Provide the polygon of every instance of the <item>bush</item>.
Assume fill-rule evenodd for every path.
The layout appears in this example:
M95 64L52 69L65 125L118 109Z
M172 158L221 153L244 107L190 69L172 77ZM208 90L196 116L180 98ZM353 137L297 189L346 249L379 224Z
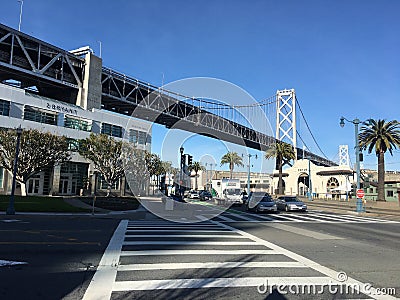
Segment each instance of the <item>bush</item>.
M140 204L138 200L136 198L132 197L98 197L97 195L95 203L95 207L114 211L119 211L134 210L138 209L138 208ZM92 205L93 198L91 197L86 197L84 198L80 198L80 200L90 205Z

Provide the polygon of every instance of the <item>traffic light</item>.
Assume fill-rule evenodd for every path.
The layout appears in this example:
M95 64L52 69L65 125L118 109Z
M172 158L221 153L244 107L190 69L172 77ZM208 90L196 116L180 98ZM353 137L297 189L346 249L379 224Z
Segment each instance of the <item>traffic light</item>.
M181 167L182 169L185 164L185 160L186 162L185 158L185 154L182 153L181 155L181 159L180 164L181 162Z
M188 156L188 166L192 165L193 161L193 156L189 155Z

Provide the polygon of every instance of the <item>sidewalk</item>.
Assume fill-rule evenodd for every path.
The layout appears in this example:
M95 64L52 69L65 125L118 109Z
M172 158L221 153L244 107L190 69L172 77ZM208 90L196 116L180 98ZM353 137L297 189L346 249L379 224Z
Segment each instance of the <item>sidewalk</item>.
M302 200L310 207L317 208L317 207L324 208L328 208L343 211L349 211L356 212L356 199L349 199L349 201L338 200L332 199L314 199L310 202L306 197ZM393 215L400 216L400 207L398 202L383 202L367 201L365 205L365 213L368 214L389 215Z

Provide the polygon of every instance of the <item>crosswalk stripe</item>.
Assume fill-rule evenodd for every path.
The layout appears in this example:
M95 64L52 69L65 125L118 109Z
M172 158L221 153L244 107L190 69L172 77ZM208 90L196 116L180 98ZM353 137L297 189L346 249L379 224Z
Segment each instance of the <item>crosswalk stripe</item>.
M192 230L178 229L169 229L167 230L162 230L163 234L165 232L181 232L188 233L192 232L193 233L197 232L208 233L228 233L232 231L226 230L196 230L190 229ZM144 231L137 229L133 230L127 230L128 235L130 233L144 232L148 233L149 232L158 232L159 234L160 230L158 229L150 230L148 229Z
M123 242L123 245L127 246L144 245L239 245L257 245L257 243L253 241L249 242L238 242L228 241L224 242L216 241L173 241L154 241L138 240L136 241L127 241Z
M83 297L83 300L96 299L110 299L112 292L112 286L110 286L110 282L114 282L117 274L117 266L119 261L122 243L128 222L128 220L122 220L119 224L112 237L102 257L98 267Z
M256 249L236 250L223 250L205 249L203 250L148 250L126 251L122 251L120 256L149 256L156 255L154 256L167 255L274 255L281 254L280 252L273 250L260 250Z
M128 230L139 229L143 230L148 229L161 229L159 230L166 229L191 229L202 228L211 229L215 228L216 229L220 229L217 227L203 227L185 226L186 227L178 226L142 226L144 227L136 226L133 227L129 225Z
M240 230L231 226L221 223L214 221L210 221L216 224L220 224L222 226L249 238L250 239L273 250L281 251L284 255L294 260L302 263L312 269L329 277L331 282L332 283L344 284L345 283L337 281L338 273L334 270L319 264L307 258L275 244L262 239L242 230ZM381 295L378 290L359 281L351 277L347 277L345 284L350 286L355 286L359 287L362 293L366 293L370 295L374 295L374 299L397 299L389 295ZM293 277L298 280L297 283L292 283L299 285L302 277ZM313 277L306 277L306 279L310 279ZM271 284L269 281L270 277L268 279L268 283ZM286 284L285 279L282 279Z
M300 218L304 220L308 220L312 222L330 223L334 223L332 221L326 220L316 219L315 217L311 217L307 215L308 216L300 215L296 215L297 218Z
M113 284L113 291L151 290L175 289L200 288L215 288L238 287L257 287L265 285L266 283L270 286L277 285L284 283L287 285L326 285L330 283L332 284L332 279L328 277L268 277L268 279L261 277L245 277L241 278L211 278L189 279L154 280L122 281L118 281Z
M176 235L169 234L171 235L162 235L158 234L152 235L134 235L128 234L130 235L126 235L126 237L133 238L226 238L241 239L245 238L245 237L238 235L214 235L216 234L210 235L183 235L185 234L180 235L176 234Z
M144 264L137 264L121 265L118 267L118 271L134 271L153 270L157 270L190 269L206 269L229 268L307 268L307 267L298 262L209 262L205 263L166 263Z
M393 222L398 223L396 222L391 220L387 220L375 218L364 216L351 215L345 214L347 215L340 215L342 216L351 217L355 219L362 219L376 222L391 223Z
M220 215L218 215L217 218L219 218L227 222L238 222L230 218Z
M275 218L279 218L277 219L281 218L289 221L296 222L305 222L304 220L300 220L298 219L293 215L286 215L284 216L280 214L281 215L277 215L273 217Z
M243 215L244 214L232 213L225 212L225 215L227 215L231 217L233 217L247 221L252 221L255 219L252 219Z
M318 217L333 220L346 223L351 223L360 222L369 223L370 221L363 218L359 219L357 218L353 218L353 216L339 215L331 215L320 213L316 214L312 214Z

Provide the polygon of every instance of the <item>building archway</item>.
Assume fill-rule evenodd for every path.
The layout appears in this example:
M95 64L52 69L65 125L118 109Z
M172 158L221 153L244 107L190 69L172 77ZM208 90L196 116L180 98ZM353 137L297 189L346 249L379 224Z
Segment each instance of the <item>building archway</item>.
M309 186L309 175L306 173L301 173L298 178L297 183L297 193L299 196L303 196L307 195L309 189L308 184Z

